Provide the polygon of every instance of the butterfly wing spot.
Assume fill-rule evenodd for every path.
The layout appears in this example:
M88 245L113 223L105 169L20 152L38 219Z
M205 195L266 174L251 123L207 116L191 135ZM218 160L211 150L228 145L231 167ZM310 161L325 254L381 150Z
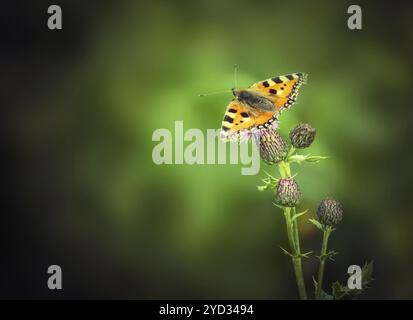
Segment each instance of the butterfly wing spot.
M225 115L223 122L224 120L224 122L233 123L234 119L230 116L229 115Z
M274 83L280 84L284 82L279 78L281 77L275 77L271 79Z

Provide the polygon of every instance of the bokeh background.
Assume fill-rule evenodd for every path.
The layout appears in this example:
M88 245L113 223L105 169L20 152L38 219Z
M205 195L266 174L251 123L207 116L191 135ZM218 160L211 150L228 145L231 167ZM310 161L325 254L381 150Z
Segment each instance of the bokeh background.
M336 279L346 282L348 265L375 260L375 280L363 299L413 299L413 247L411 198L413 147L411 140L412 98L411 90L413 15L411 3L395 1L263 1L200 1L52 1L63 8L63 31L47 30L47 1L15 1L2 4L1 16L0 84L2 99L5 172L3 182L1 231L0 297L5 298L34 298L239 299L277 299L298 298L290 261L278 248L287 245L283 216L272 204L272 195L256 188L264 174L241 176L241 165L155 165L152 161L152 133L159 128L173 129L175 120L184 120L184 128L219 128L230 94L199 98L198 93L232 88L233 84L233 65L239 64L239 86L245 86L268 77L294 72L309 73L309 83L302 88L297 105L282 114L280 132L286 136L293 125L307 121L317 129L316 141L309 152L330 157L324 162L293 167L304 194L302 209L309 208L308 218L313 217L319 200L328 196L341 200L345 209L344 219L330 240L331 248L340 252L335 262L327 264L326 285ZM322 235L303 218L301 224L303 250L318 252ZM347 27L347 6L357 3L363 9L363 31L350 31ZM47 290L47 266L58 263L63 269L63 291ZM308 289L317 270L317 259L304 261ZM275 173L276 167L261 167Z

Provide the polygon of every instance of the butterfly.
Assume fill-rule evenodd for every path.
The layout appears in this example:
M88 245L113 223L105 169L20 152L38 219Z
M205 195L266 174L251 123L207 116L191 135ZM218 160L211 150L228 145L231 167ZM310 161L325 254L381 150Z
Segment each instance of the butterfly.
M307 75L302 73L294 73L267 79L256 83L245 89L231 89L235 98L231 101L227 107L222 124L221 133L221 137L224 141L229 140L234 141L238 140L243 133L254 133L265 129L276 124L280 113L285 109L290 107L297 99L299 87L306 82Z

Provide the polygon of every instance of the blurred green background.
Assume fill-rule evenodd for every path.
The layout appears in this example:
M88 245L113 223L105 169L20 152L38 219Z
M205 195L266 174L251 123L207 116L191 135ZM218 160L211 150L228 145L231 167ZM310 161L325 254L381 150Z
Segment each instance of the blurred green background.
M299 209L310 209L307 218L313 217L319 200L328 196L341 200L345 211L344 219L331 239L331 248L340 252L335 262L327 265L325 284L337 279L346 282L348 265L375 260L375 280L364 298L413 298L411 271L413 264L412 218L410 206L413 155L411 137L412 6L408 2L386 1L378 2L356 1L363 9L363 31L351 31L347 27L349 1L265 1L204 1L139 1L111 2L54 1L63 8L63 31L51 31L46 28L48 3L27 1L11 4L2 12L5 38L0 79L8 106L5 124L8 147L13 153L13 179L3 196L11 205L4 215L2 280L1 297L127 298L160 298L273 299L298 298L290 261L278 248L288 246L282 213L272 205L272 194L256 191L264 175L263 169L275 173L277 168L263 165L259 176L241 176L241 165L155 165L152 161L152 133L159 128L173 129L175 120L184 120L184 128L219 128L231 93L199 98L198 93L233 88L233 65L239 64L238 86L246 86L269 77L294 72L309 73L308 84L302 87L297 105L281 115L280 131L286 138L292 126L306 121L317 129L316 140L309 152L330 157L324 162L293 167L305 198ZM303 251L319 251L322 236L305 218L301 221ZM47 266L58 263L63 269L63 292L48 291L45 284ZM310 277L318 271L315 257L304 261L308 289L312 289Z

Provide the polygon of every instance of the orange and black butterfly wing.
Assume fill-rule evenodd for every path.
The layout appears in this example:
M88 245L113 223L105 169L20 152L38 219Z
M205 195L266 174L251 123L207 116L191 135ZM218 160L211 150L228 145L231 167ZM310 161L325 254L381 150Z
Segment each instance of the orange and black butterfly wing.
M298 91L301 85L306 83L307 75L302 73L293 73L288 75L279 76L267 79L256 83L250 86L247 90L264 97L274 102L275 107L277 113L281 112L284 108L288 108L294 103L295 103L298 95Z
M274 103L274 110L266 110L258 108L252 108L247 104L237 99L232 100L227 108L222 124L221 137L225 140L231 140L238 139L241 132L259 130L263 129L271 125L277 118L281 111L295 103L298 95L298 90L301 85L305 83L306 79L306 74L300 73L289 74L275 77L258 82L245 89L252 94L263 97Z
M268 123L271 123L275 120L273 111L253 110L246 104L239 100L233 99L229 104L226 110L222 124L221 134L222 140L236 140L240 137L240 132L247 131L252 131L256 128L263 126Z

